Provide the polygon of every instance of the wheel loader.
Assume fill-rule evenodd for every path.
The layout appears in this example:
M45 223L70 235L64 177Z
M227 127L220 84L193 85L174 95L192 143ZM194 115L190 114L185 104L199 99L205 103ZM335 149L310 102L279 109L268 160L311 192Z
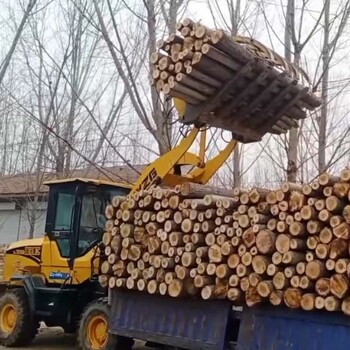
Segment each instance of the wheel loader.
M238 72L227 79L208 100L196 106L181 98L172 97L181 121L189 130L179 144L147 166L135 184L131 185L91 179L75 178L48 182L49 190L45 233L43 237L13 243L7 249L4 268L4 279L0 286L0 345L10 347L27 346L38 332L39 322L43 321L48 326L60 326L68 333L77 333L79 347L84 350L131 349L134 340L127 338L110 336L108 332L109 326L107 290L101 288L98 279L104 250L101 241L105 223L105 209L115 195L128 195L155 185L172 186L186 182L206 184L228 158L239 141L245 143L259 140L267 133L286 132L296 124L290 117L297 109L300 117L301 109L297 108L298 102L305 97L304 90L297 87L299 82L292 78L287 85L285 81L286 73L274 73L270 62L264 67L259 58L250 61ZM211 125L231 132L232 137L218 154L210 159L206 159L207 142L206 133ZM194 145L198 137L199 141L198 153L190 152L190 147ZM233 115L221 113L229 107L234 109ZM261 51L263 46L260 44L254 48ZM319 105L318 100L309 109ZM250 47L255 45L250 41Z

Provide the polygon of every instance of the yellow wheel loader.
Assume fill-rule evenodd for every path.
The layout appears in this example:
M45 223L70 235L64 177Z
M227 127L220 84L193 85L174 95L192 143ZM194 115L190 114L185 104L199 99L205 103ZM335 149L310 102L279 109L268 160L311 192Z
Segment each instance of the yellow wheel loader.
M252 67L245 66L248 75L242 70L224 83L208 101L198 105L193 105L181 99L174 98L175 106L179 113L181 122L189 127L189 131L178 145L146 167L136 183L131 186L125 184L77 178L48 182L49 192L45 234L42 238L20 241L10 245L5 255L4 280L0 285L0 345L11 347L28 345L36 335L40 321L44 321L48 326L61 326L68 333L77 332L79 345L82 350L131 349L133 341L127 338L108 336L109 322L107 296L108 290L101 289L98 280L104 250L101 241L105 223L105 208L115 195L125 195L157 185L173 186L187 182L206 184L228 158L239 141L244 142L259 141L266 132L286 132L296 123L286 116L293 109L294 113L298 101L305 96L294 79L289 85L283 80L285 75L273 73L269 65L262 73L257 62L251 61ZM206 131L211 125L230 131L233 137L218 154L209 160L205 156L207 148ZM221 114L223 104L229 105L237 111L242 108L239 118L226 114ZM188 151L199 138L198 153ZM315 102L309 109L317 106L319 102Z

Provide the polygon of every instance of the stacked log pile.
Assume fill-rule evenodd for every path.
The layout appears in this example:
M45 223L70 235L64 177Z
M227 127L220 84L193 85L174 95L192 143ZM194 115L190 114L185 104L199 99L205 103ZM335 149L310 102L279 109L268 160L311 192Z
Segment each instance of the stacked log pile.
M175 297L186 296L197 296L205 299L226 298L238 305L246 304L250 306L263 302L307 310L320 309L331 311L341 310L350 316L350 256L349 252L350 234L350 170L344 169L338 177L323 173L316 181L306 185L284 183L280 189L272 191L257 188L250 190L236 188L228 190L190 184L179 185L173 189L154 188L134 194L131 198L115 197L106 210L107 223L104 238L106 260L102 263L100 281L103 286L131 289Z
M210 125L239 133L242 120L250 118L245 124L245 128L252 128L251 135L255 134L257 139L265 132L280 134L298 125L297 121L306 117L305 109L312 110L320 105L320 101L304 83L304 74L300 69L260 43L250 38L238 37L231 37L222 30L213 30L200 23L194 22L190 19L186 19L178 24L178 34L173 34L169 38L158 43L158 51L151 53L151 62L154 68L151 73L151 83L158 91L170 96L181 99L192 105L200 107L199 120Z

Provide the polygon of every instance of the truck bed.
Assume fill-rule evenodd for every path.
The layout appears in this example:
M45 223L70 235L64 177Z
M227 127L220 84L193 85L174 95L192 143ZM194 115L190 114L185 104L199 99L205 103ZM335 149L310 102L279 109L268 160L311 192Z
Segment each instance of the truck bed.
M185 349L222 350L230 349L243 350L344 350L348 348L350 343L350 318L340 313L334 313L318 311L308 312L280 307L264 306L245 308L241 311L235 311L230 302L222 300L211 300L207 301L187 298L173 298L133 291L114 290L110 291L109 299L111 307L110 331L114 334Z

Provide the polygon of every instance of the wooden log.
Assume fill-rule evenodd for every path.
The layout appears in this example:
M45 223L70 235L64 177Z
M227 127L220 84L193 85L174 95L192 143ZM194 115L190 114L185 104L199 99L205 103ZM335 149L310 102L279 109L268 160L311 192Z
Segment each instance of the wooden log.
M282 262L285 264L295 265L296 264L299 262L301 262L305 259L305 255L302 253L289 251L285 253L284 253L282 258Z
M211 262L218 263L222 261L222 257L221 250L220 245L219 247L216 243L209 248L209 252L208 254L210 263Z
M316 256L320 259L326 259L328 255L329 249L328 245L322 243L318 243L315 250Z
M262 298L257 291L257 287L250 287L246 292L245 297L246 303L248 307L251 307L261 302L262 300Z
M262 279L261 275L260 275L256 273L250 273L248 277L250 287L251 286L256 287L259 283L260 281L261 283Z
M350 235L350 227L348 223L344 222L341 223L341 224L333 228L333 234L338 238L347 239L345 240L349 239Z
M272 279L273 285L277 290L283 290L289 287L290 284L289 281L286 277L282 271L278 272L273 276L273 281Z
M181 262L183 266L188 267L192 267L196 266L196 254L193 252L184 252L181 258Z
M169 296L174 297L178 297L182 295L184 290L183 283L182 281L178 279L174 279L170 284L168 287L168 292Z
M290 241L290 249L298 251L304 251L306 247L306 243L305 240L296 238L291 238Z
M275 249L275 245L277 234L269 230L263 230L258 233L258 234L256 238L256 244L258 251L262 254L272 253Z
M346 223L350 224L350 205L346 205L343 210L342 215L346 222ZM350 194L350 191L349 192Z
M325 244L329 244L331 241L333 237L333 233L332 232L328 227L324 227L321 231L319 235L320 242L324 243Z
M301 277L297 275L295 275L290 279L290 283L293 288L299 288L300 280Z
M325 299L323 297L319 296L317 296L315 300L315 308L319 310L323 309L325 305Z
M287 278L292 278L295 274L296 276L296 267L292 266L289 266L284 269L284 274L286 277Z
M285 234L282 234L278 235L275 242L275 246L278 252L282 254L286 253L290 248L290 236Z
M330 226L333 228L337 227L338 226L343 222L344 222L344 218L342 216L338 215L333 215L329 221Z
M303 275L305 273L306 267L306 263L304 262L300 262L296 264L296 271L299 275Z
M293 191L290 196L289 201L289 209L291 212L295 212L302 209L306 202L306 198L302 193L295 191Z
M319 238L316 236L309 236L307 239L306 243L308 248L312 250L315 250L317 246L317 245L319 242Z
M318 295L326 297L326 296L330 294L331 290L330 285L330 279L325 277L323 278L321 278L316 281L315 289Z
M350 181L350 170L346 168L344 169L342 169L340 173L340 179L341 181L346 183Z
M341 309L341 300L333 296L329 296L325 298L325 309L332 312L337 311Z
M330 281L330 290L332 294L341 299L348 293L349 289L349 281L347 277L345 275L341 274L336 274L331 276Z
M311 279L312 280L316 280L322 277L326 276L327 271L324 264L320 261L318 260L314 260L307 263L305 272L307 277Z
M306 229L304 225L300 222L294 221L290 227L289 226L289 231L291 235L296 236L301 236L305 235L306 231Z
M334 176L327 173L323 173L318 177L318 181L320 185L325 186L330 185L334 185L335 183L340 181L340 178L338 176Z
M239 301L243 298L243 294L241 290L237 288L229 288L227 292L227 298L232 301Z
M331 217L331 213L326 209L324 209L320 211L318 215L318 219L322 221L323 222L329 222Z
M245 277L242 277L240 281L240 289L244 292L245 292L249 289L250 285L249 279L246 275Z
M237 267L240 262L240 258L238 254L231 254L228 258L227 263L230 269L236 269Z
M339 238L335 238L337 239L332 240L330 244L330 246L329 255L330 259L334 259L341 258L346 256L348 250L348 246L347 241L344 240Z
M272 305L277 306L281 305L283 301L284 292L280 290L273 290L270 295L269 300Z
M257 287L257 291L259 295L263 298L265 298L269 297L269 296L273 290L273 282L271 281L260 281Z
M335 268L335 261L332 259L327 259L326 263L325 265L327 270L329 271L333 271Z
M268 230L273 231L276 229L277 225L277 220L273 218L271 219L267 222L267 226Z
M281 268L272 263L271 263L267 266L266 273L269 276L274 276L277 272L281 271Z
M310 311L314 309L315 307L315 303L316 295L312 293L307 293L303 295L300 302L300 305L303 310Z
M340 259L336 261L335 265L335 269L336 273L341 274L345 274L347 272L347 268L350 263L350 259Z
M317 212L314 207L308 206L310 205L306 205L304 206L303 206L300 212L301 216L303 220L317 219L318 215Z
M347 315L350 315L350 297L346 297L348 298L345 298L342 302L341 308L343 313Z
M258 256L254 256L252 260L252 265L254 272L261 275L265 273L270 262L270 261L266 256L260 255L256 255Z
M322 228L321 223L317 220L309 220L307 223L307 231L311 234L316 234L320 232Z
M301 304L302 294L300 290L296 288L289 288L285 291L284 296L284 302L289 308L296 309L301 307Z
M299 287L304 290L310 290L308 291L314 290L315 286L314 282L313 282L306 276L301 276L300 279L299 283Z
M276 265L278 265L282 263L282 259L283 255L282 254L278 252L274 252L272 256L272 262Z
M335 214L340 214L342 211L344 207L344 205L340 199L335 196L330 196L326 198L326 209L331 212Z

